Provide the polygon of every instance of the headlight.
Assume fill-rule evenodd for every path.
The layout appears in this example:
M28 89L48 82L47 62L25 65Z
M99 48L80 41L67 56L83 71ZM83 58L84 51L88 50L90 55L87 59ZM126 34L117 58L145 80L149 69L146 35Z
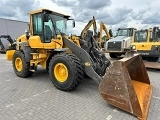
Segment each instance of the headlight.
M136 46L132 46L132 49L135 50L136 48Z
M8 46L9 47L12 45L9 43Z

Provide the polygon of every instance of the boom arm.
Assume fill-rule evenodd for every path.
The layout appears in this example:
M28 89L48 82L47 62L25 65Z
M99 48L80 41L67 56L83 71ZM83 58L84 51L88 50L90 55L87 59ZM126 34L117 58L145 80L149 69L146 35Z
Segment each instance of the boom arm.
M100 27L100 35L98 41L98 43L101 49L103 41L102 38L102 30L104 30L108 38L109 39L110 39L110 35L107 28L103 22L101 20Z
M110 38L110 36L107 28L103 22L101 22L100 25L100 40L99 38L100 41L98 42L102 43L102 30L104 30L109 40Z
M92 25L93 23L94 34L98 35L97 34L97 29L95 17L93 15L93 19L88 22L88 23L82 31L81 34L81 38L84 39L88 30Z

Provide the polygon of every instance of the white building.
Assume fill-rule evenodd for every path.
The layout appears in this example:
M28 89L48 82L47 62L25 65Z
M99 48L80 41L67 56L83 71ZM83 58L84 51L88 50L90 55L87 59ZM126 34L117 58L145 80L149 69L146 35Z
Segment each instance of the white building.
M23 34L25 34L25 30L28 30L29 28L28 23L26 22L21 21L13 20L8 19L0 18L0 35L10 35L12 39L16 39L18 37Z

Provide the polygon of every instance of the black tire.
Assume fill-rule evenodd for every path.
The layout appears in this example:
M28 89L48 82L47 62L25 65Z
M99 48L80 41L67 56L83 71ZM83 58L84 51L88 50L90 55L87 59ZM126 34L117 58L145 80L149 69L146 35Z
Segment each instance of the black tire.
M13 68L17 76L20 77L24 78L32 76L32 74L35 73L29 70L30 66L30 64L28 61L27 63L24 55L23 52L19 51L15 51L15 52L12 59ZM22 62L22 70L20 71L17 70L15 63L16 58L20 58Z
M110 57L113 58L117 58L117 55L114 53L109 53Z
M83 78L84 74L82 65L79 59L74 55L69 53L63 52L61 53L57 53L59 54L54 55L50 61L49 68L49 75L52 82L55 86L57 88L63 91L70 91L76 88L79 84ZM61 82L57 80L55 75L54 73L54 69L57 64L58 64L61 63L65 65L67 69L68 73L67 79L63 82Z

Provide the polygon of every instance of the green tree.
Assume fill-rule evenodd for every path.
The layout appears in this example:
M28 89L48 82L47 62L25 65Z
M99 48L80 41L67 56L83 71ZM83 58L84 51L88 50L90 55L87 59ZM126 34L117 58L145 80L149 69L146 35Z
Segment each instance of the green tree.
M106 41L110 39L105 35L102 37L102 40Z

